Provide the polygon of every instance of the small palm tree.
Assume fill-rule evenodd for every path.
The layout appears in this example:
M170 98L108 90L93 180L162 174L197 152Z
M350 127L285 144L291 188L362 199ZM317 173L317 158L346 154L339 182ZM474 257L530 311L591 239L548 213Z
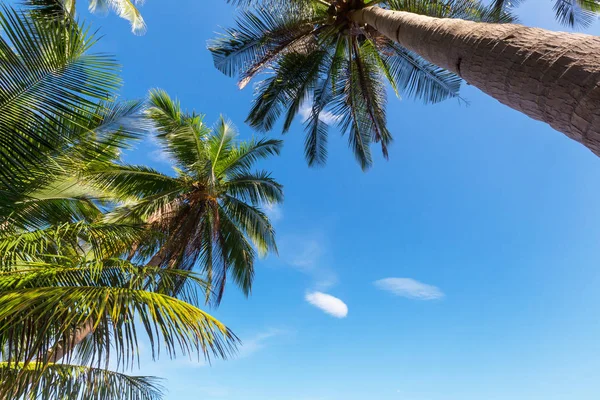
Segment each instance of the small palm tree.
M283 197L282 186L274 180L268 172L252 170L256 161L279 153L282 144L280 140L264 139L241 142L236 141L236 128L222 117L213 130L205 124L201 115L183 112L179 103L171 99L163 90L153 90L150 95L149 119L154 122L159 142L174 164L175 176L166 175L148 167L119 164L105 164L90 170L88 176L97 188L112 192L125 204L117 208L109 217L111 221L141 223L149 225L151 230L164 233L165 240L149 259L148 265L169 268L173 266L186 270L200 269L221 300L228 274L246 295L250 293L254 272L255 248L261 256L276 250L274 229L260 206L282 202ZM137 255L143 259L149 255L146 250Z
M178 102L172 100L164 91L156 90L151 93L148 115L155 125L158 139L174 162L175 176L166 175L149 167L110 162L92 163L84 172L84 181L102 193L110 193L113 200L122 204L108 214L104 221L123 231L123 226L145 226L145 232L155 237L158 232L162 240L156 241L145 238L131 244L128 259L144 263L147 268L186 271L198 270L207 283L206 300L214 299L215 304L219 304L223 296L228 275L247 296L250 292L254 275L254 262L257 250L260 256L276 250L274 230L267 216L261 209L261 205L280 203L283 198L282 187L266 171L253 171L252 166L259 160L279 153L282 141L266 139L237 143L235 127L222 117L214 130L206 126L201 115L183 112ZM71 341L54 353L54 361L71 352L90 335L94 334L96 328L89 324L80 326ZM173 295L177 295L179 288L169 285Z
M266 76L258 86L257 95L248 117L250 125L262 131L270 131L280 116L284 116L283 131L288 131L294 118L303 108L309 110L306 120L305 154L309 165L324 164L327 153L327 125L335 122L348 137L349 144L362 168L366 169L372 164L371 143L379 143L385 157L393 137L387 128L386 107L386 80L397 95L405 95L419 99L426 103L435 103L450 98L458 98L461 81L459 76L436 66L369 27L351 23L341 10L363 6L363 1L328 1L323 0L295 1L285 0L277 2L232 1L238 4L252 5L261 4L265 7L242 11L236 26L209 44L217 68L228 75L240 75L239 87L243 88L254 78L265 71L272 70L273 74ZM388 1L371 3L385 3L394 10L416 12L438 17L462 18L483 21L493 18L490 11L473 1L451 1L446 5L433 1ZM278 11L270 9L276 2Z
M555 12L556 18L560 23L570 27L577 27L584 28L589 26L597 17L600 12L600 2L597 0L554 0L554 4L553 8ZM523 0L493 0L493 9L499 12L518 7Z

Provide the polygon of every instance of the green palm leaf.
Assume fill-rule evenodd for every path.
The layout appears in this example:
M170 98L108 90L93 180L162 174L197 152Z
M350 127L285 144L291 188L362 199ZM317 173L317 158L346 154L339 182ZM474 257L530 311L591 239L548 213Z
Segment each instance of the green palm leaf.
M70 399L75 400L155 400L162 399L164 390L159 379L153 377L131 376L109 370L75 365L61 364L50 364L43 366L31 364L0 362L0 393L4 398L36 400Z
M9 360L29 362L35 359L50 361L54 359L53 353L45 350L51 348L73 348L79 344L77 332L90 326L95 345L92 351L97 360L108 360L112 351L116 352L118 364L128 367L137 353L139 331L144 331L150 340L153 357L159 357L161 347L171 357L181 354L201 354L206 357L215 356L225 358L233 351L237 339L224 325L192 304L198 302L197 289L206 290L206 283L199 275L176 269L140 268L121 260L106 260L63 265L27 263L13 271L0 274L0 339L9 355ZM67 360L74 356L69 353ZM140 323L133 323L137 318ZM176 293L178 298L171 296Z
M24 13L2 6L0 14L0 61L0 86L0 181L11 188L31 170L30 166L38 164L41 155L72 139L70 125L85 127L95 114L89 110L97 107L98 100L109 100L120 83L116 74L117 66L110 56L87 54L95 39L85 29L73 24L65 28L47 24L41 21L29 18ZM69 121L69 126L65 126L65 121Z

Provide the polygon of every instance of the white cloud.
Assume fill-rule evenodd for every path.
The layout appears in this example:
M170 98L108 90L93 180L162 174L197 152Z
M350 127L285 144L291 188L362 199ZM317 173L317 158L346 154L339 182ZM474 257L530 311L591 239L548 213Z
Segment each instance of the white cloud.
M305 300L314 306L320 309L326 313L331 315L337 318L345 318L348 313L348 308L346 304L340 299L330 295L320 292L312 292L305 295Z
M264 211L272 223L275 223L283 219L283 211L280 205L271 203L269 203L264 205Z
M341 119L341 115L338 115L326 110L322 110L318 118L323 122L329 125L335 124ZM302 118L302 122L307 121L311 115L312 111L312 107L311 106L312 100L308 101L305 101L302 105L299 111Z
M375 286L382 290L387 291L397 296L420 300L434 300L442 298L446 295L442 292L438 287L422 283L413 279L407 278L387 278L374 282Z

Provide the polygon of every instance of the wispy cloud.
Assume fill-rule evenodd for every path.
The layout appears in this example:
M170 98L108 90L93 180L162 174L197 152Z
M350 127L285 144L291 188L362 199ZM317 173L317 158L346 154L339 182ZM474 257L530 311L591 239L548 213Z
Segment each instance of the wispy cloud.
M325 293L319 292L311 292L306 294L305 299L308 303L337 318L345 318L348 314L348 308L346 304L340 299Z
M270 329L266 331L259 333L245 340L242 340L242 344L239 349L237 356L237 358L245 358L250 356L258 352L266 347L271 340L277 337L287 334L288 332L287 330L277 329Z
M341 119L341 115L338 115L326 110L322 110L319 116L320 120L328 125L336 124ZM311 103L312 105L312 100L304 102L300 108L299 113L302 118L302 122L304 122L310 118L312 111Z
M162 145L154 135L150 135L149 143L156 149L151 151L148 155L150 159L156 162L172 165L173 161L169 154L164 149Z
M279 243L279 249L280 259L287 265L309 276L314 280L313 289L323 291L335 285L338 281L337 274L330 268L331 262L328 252L326 250L326 240L324 236L320 234L313 234L309 235L291 235L283 237Z
M374 282L375 286L380 289L387 291L397 296L420 300L434 300L442 298L445 296L441 289L435 286L430 285L408 278L386 278Z
M278 222L283 219L283 211L280 205L278 204L269 203L264 205L264 211L268 217L272 224Z

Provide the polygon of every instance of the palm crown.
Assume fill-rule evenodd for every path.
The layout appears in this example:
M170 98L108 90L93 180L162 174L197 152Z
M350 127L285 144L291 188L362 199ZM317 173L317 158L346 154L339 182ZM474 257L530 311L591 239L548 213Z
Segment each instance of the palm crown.
M281 141L265 139L240 143L235 140L236 131L233 125L222 117L213 130L204 124L202 115L182 112L178 102L174 101L163 91L157 90L151 93L148 115L155 124L157 131L157 138L175 165L175 176L166 175L148 167L117 164L103 165L90 171L90 179L99 187L117 194L125 204L116 209L109 218L114 220L148 224L152 230L163 232L165 239L157 249L139 249L137 257L151 257L148 264L168 268L175 266L183 271L199 267L217 295L217 303L221 299L228 274L247 295L250 291L254 272L255 249L263 255L276 249L273 229L266 214L260 209L261 205L281 202L283 197L282 188L267 172L251 170L257 160L280 153ZM127 203L133 195L135 202Z
M461 81L460 77L432 64L410 51L384 37L370 27L357 25L348 17L353 11L374 4L394 10L405 11L439 17L460 18L481 21L497 20L506 21L511 19L505 14L498 15L475 0L399 0L377 1L355 0L231 0L235 4L247 7L240 14L235 27L228 30L209 44L217 68L229 76L238 75L240 89L261 73L271 70L273 74L264 76L257 86L257 94L247 120L251 126L264 132L272 129L279 117L284 116L283 131L287 131L296 115L308 105L310 112L306 122L305 154L309 165L323 164L326 160L328 123L336 123L348 136L349 144L362 168L366 169L372 164L371 145L377 142L386 158L392 137L386 123L386 80L397 95L403 94L430 103L458 97Z

